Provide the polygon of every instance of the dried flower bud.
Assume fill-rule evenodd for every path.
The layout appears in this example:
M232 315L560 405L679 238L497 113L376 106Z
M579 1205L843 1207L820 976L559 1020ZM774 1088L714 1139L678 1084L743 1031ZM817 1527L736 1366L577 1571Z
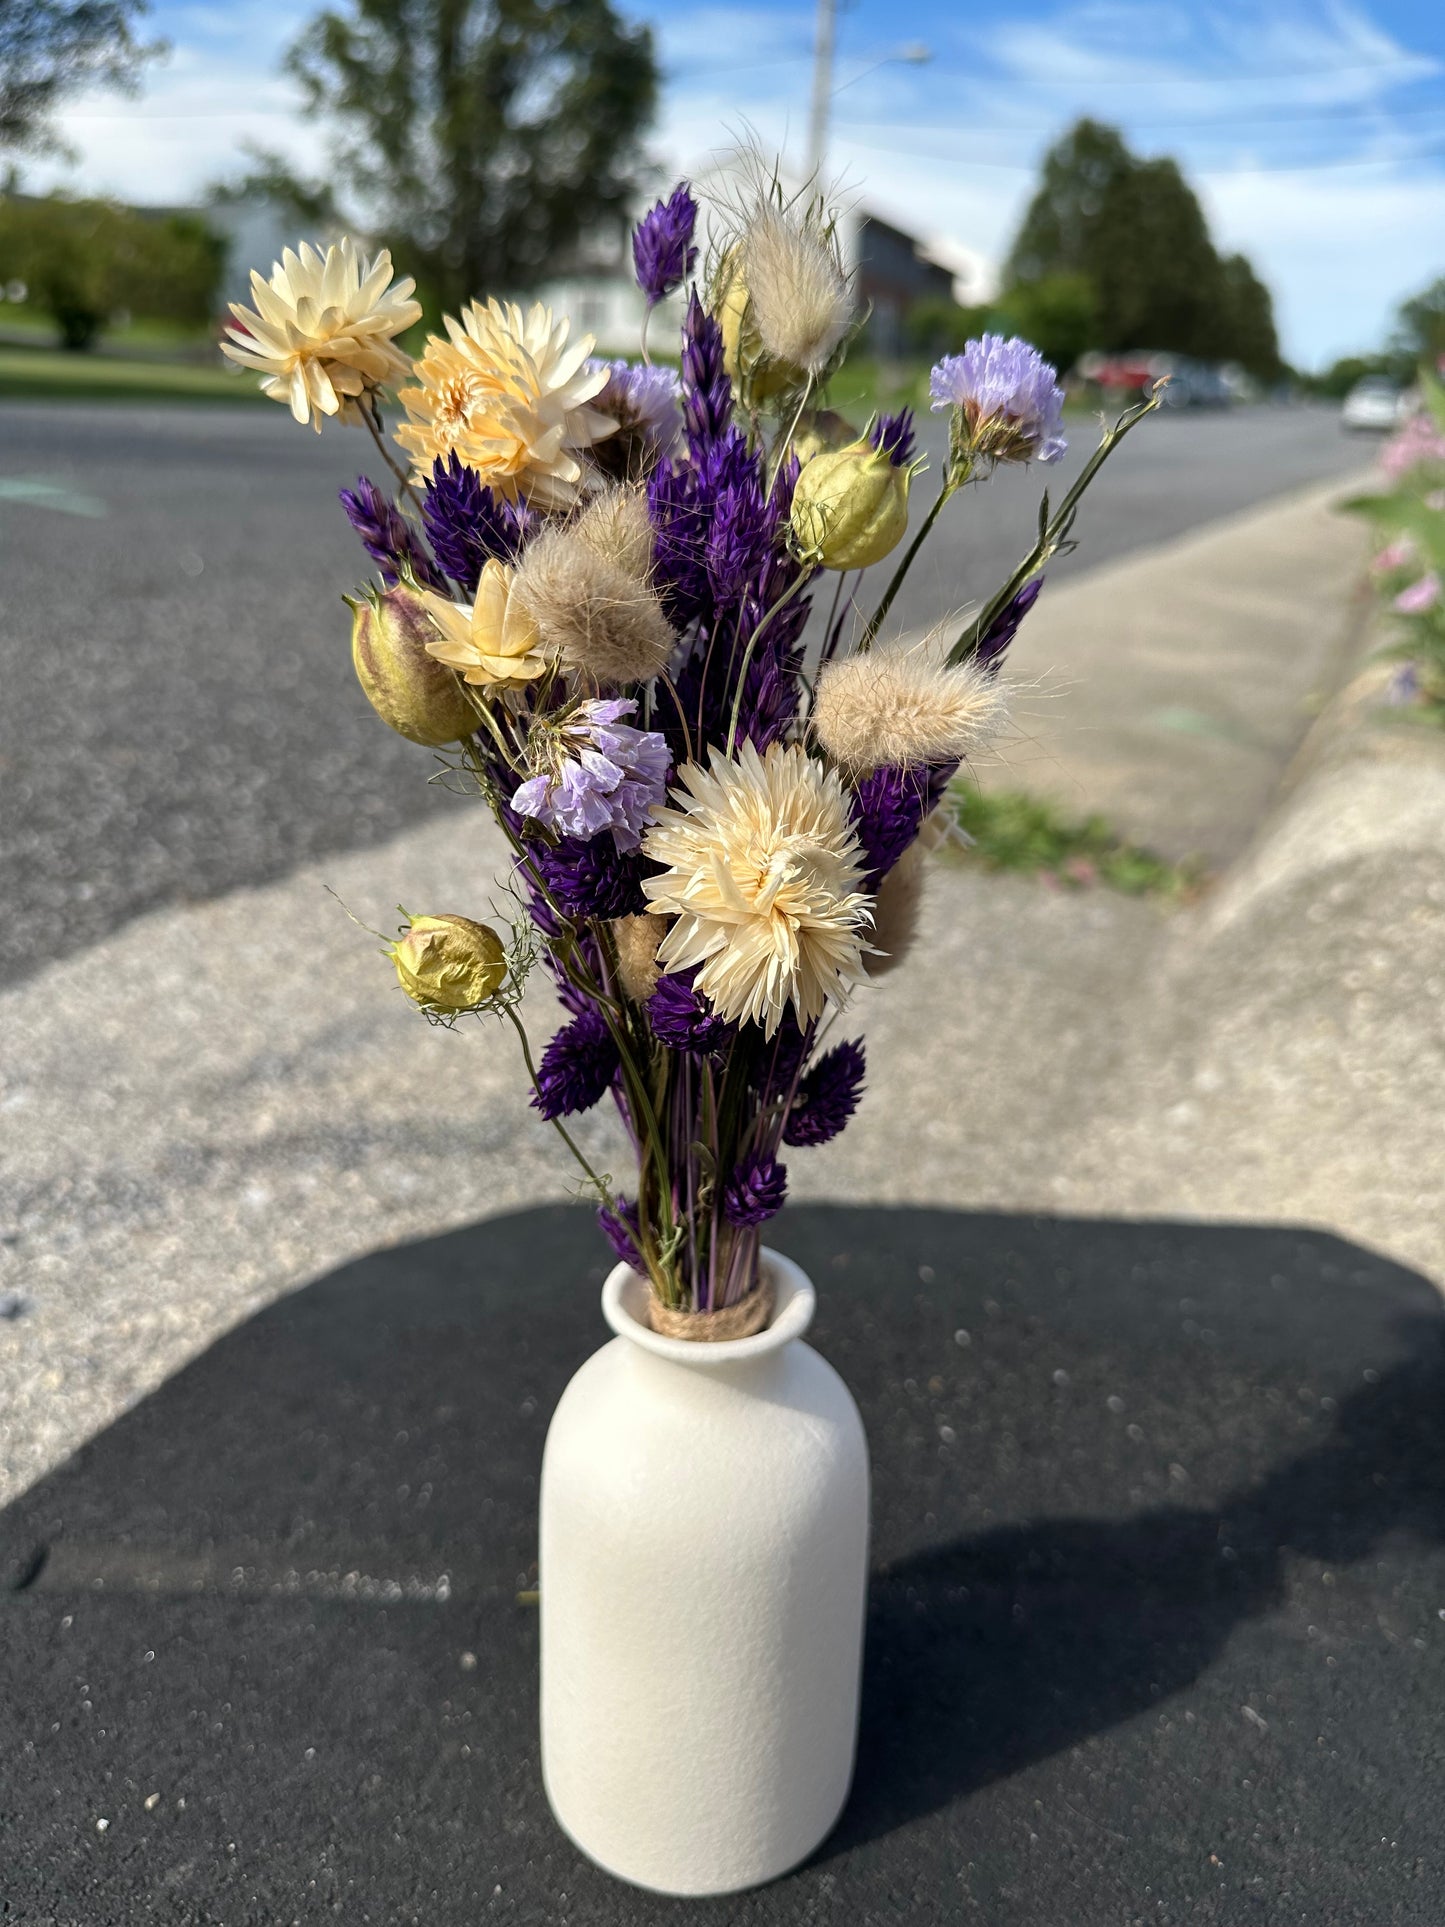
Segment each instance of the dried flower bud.
M657 959L657 949L668 928L667 919L655 915L644 914L624 917L612 921L610 926L616 950L620 984L626 995L639 1005L646 1005L657 986L662 971Z
M381 719L392 729L416 743L433 747L469 738L477 726L476 711L455 671L432 657L426 647L437 635L420 594L403 583L383 592L370 589L359 599L349 602L353 610L352 651L354 667L363 692Z
M832 410L809 410L802 418L791 444L791 450L802 466L821 455L836 452L857 439L857 428L843 416Z
M911 469L895 466L886 450L876 448L866 436L835 453L819 455L803 467L793 494L791 517L794 540L801 556L826 568L844 571L869 567L891 552L906 530Z
M499 938L489 927L456 914L410 918L408 931L389 949L402 989L417 1005L460 1013L477 1008L500 989L507 976L506 954Z

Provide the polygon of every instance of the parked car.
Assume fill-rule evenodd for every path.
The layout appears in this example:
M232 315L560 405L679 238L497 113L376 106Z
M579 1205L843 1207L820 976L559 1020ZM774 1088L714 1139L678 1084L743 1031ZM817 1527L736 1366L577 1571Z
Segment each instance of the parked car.
M1358 381L1344 400L1341 416L1342 429L1351 432L1390 432L1400 425L1407 411L1406 398L1398 386L1385 377L1369 376Z

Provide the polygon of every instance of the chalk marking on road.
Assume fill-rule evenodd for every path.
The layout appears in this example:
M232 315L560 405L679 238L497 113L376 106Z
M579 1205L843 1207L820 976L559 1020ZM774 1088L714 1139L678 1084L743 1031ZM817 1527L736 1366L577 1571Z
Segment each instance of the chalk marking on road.
M68 485L39 478L0 477L0 501L11 501L86 518L99 519L107 516L107 505L101 498L72 489Z

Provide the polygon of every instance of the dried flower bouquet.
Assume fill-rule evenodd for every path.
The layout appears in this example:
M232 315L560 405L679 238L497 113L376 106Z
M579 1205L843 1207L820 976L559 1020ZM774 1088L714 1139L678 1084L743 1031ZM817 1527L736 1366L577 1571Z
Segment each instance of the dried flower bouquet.
M949 425L941 493L906 547L916 431L908 410L851 430L821 406L859 320L828 207L760 175L697 286L696 205L686 184L645 215L632 246L647 309L686 287L679 371L641 361L601 361L544 307L474 302L411 362L395 342L422 314L384 252L367 262L353 245L288 253L236 316L227 352L302 421L364 424L400 485L394 500L364 476L341 499L382 578L352 599L354 664L364 692L387 725L437 752L493 810L514 852L510 936L462 915L414 917L390 950L402 989L434 1021L495 1014L517 1029L537 1107L577 1154L613 1249L652 1282L656 1319L697 1336L744 1330L767 1315L758 1286L760 1229L784 1204L787 1152L829 1142L854 1114L865 1081L862 1043L827 1036L855 987L892 967L907 949L948 783L1002 720L1001 662L1098 466L1153 400L1121 416L1054 512L1044 496L1036 545L958 632L902 644L886 627L900 583L954 495L1001 465L1059 458L1063 394L1053 370L1023 341L986 336L932 370L931 401ZM564 1121L611 1098L637 1150L626 1196L585 1159ZM536 1059L517 1005L535 958L551 973L567 1019ZM862 573L902 547L902 557L873 609L859 607ZM391 384L405 413L388 446L379 410ZM815 590L832 575L828 613L808 632Z

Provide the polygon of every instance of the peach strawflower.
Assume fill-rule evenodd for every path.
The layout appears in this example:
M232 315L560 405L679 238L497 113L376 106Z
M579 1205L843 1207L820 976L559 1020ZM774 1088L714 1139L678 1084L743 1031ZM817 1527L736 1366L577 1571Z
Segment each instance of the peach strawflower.
M392 261L386 249L367 262L349 236L321 254L304 242L298 251L286 250L267 281L256 270L250 275L254 310L233 303L223 353L239 366L259 375L264 393L288 405L298 423L311 420L319 433L323 416L359 424L358 401L410 371L410 359L395 345L394 337L420 320L423 311L412 295L415 283L408 277L392 285Z
M438 631L437 639L425 644L427 654L458 671L466 683L495 688L519 687L541 676L548 665L535 624L512 596L513 571L493 558L485 563L471 608L430 591L419 591L423 607Z
M586 405L607 385L607 367L587 364L595 341L587 335L568 347L569 324L539 303L527 310L493 301L468 305L459 320L445 316L446 339L430 336L414 370L419 385L402 389L399 395L410 419L396 428L396 440L411 455L415 480L426 481L434 461L453 454L509 502L522 498L545 510L569 506L576 500L583 472L576 455L615 430L614 421Z
M653 910L676 918L656 954L669 973L700 966L694 985L724 1019L757 1022L771 1038L791 1002L802 1027L820 1017L829 1002L841 1003L862 972L863 933L871 918L861 853L841 779L798 745L771 745L762 757L750 742L732 760L714 746L708 770L691 763L679 771L671 806L660 811L643 838L643 852L666 870L642 883Z

